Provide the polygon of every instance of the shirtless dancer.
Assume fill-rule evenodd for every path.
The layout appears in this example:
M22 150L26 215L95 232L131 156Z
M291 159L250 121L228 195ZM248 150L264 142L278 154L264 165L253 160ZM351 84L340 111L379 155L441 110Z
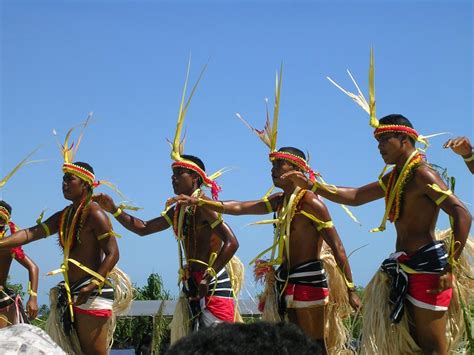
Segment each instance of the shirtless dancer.
M394 287L391 292L391 302L393 306L391 317L392 322L400 322L405 304L410 317L413 321L412 335L424 352L428 354L447 354L448 346L445 335L446 325L446 314L452 297L453 287L452 264L458 260L464 247L470 229L472 218L470 213L462 203L449 189L440 177L425 161L425 156L414 147L419 135L408 119L401 115L393 114L382 118L374 132L381 156L385 163L395 165L394 169L385 175L380 180L358 188L337 187L337 194L328 193L325 189L318 189L320 194L333 202L356 206L386 197L386 215L381 225L377 230L384 230L386 217L395 224L397 234L396 251L392 257L383 262L382 269L392 278ZM454 247L449 255L442 242L435 240L435 228L440 208L453 219ZM314 184L301 174L284 177L306 188L313 188ZM399 274L405 270L405 266L413 270L405 275L408 285L401 281L405 278Z
M39 270L37 266L24 252L21 247L11 248L11 250L0 251L0 328L6 327L10 324L25 323L29 323L29 319L32 320L36 318L38 312L37 295ZM26 316L23 310L20 297L11 289L6 286L8 276L11 265L13 258L28 270L29 278L28 291L29 299L26 305ZM17 228L11 219L12 208L6 201L0 200L0 241L6 237L7 229L9 229L10 234L15 233Z

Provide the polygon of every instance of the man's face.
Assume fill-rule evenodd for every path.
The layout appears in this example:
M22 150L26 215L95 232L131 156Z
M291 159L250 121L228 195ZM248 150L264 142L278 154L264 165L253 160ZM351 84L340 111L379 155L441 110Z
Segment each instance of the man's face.
M196 173L189 169L184 168L180 167L174 167L173 170L173 174L171 178L172 182L173 189L175 194L185 194L190 195L194 189L197 183Z
M83 194L87 190L87 186L85 182L78 177L70 173L66 173L63 177L62 188L64 198L68 200L73 201L82 198Z
M273 182L276 187L278 187L282 188L284 184L282 180L279 178L285 173L295 170L295 166L287 161L283 159L276 159L272 161L272 165L271 174Z
M395 133L388 132L380 135L376 137L378 143L378 147L380 154L382 158L386 164L395 164L397 160L401 153L402 145L402 136Z

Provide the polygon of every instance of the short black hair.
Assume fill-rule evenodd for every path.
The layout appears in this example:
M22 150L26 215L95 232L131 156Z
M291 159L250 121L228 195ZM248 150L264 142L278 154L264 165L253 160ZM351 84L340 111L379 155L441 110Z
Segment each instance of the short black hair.
M414 128L412 124L409 119L404 116L400 114L391 114L386 116L385 116L379 120L379 123L385 125L399 125ZM409 140L414 146L416 143L414 139L412 137L408 136ZM405 133L399 133L396 135L400 135Z
M413 126L409 119L404 116L400 114L392 114L385 116L379 120L379 123L385 125L389 125L393 124L406 126L412 128L413 128Z
M4 200L0 200L0 206L5 208L9 213L11 216L12 211L12 207L5 201Z
M246 354L265 354L269 355L290 354L308 355L311 354L322 354L322 347L315 341L313 341L304 334L299 327L291 323L281 322L276 324L262 321L252 323L221 323L214 326L203 328L181 339L177 342L168 350L167 355L212 355L225 354L229 355Z
M305 160L306 160L306 156L304 153L304 152L297 148L288 146L289 147L282 147L277 151L282 152L284 152L292 154L297 156Z

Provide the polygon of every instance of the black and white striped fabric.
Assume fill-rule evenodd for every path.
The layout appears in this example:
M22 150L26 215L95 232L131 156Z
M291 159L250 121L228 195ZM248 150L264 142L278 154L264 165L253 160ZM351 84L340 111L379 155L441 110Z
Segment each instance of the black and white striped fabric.
M222 268L217 274L217 282L214 277L211 281L209 285L209 289L208 296L214 296L228 298L233 298L234 296L232 287L230 277L226 269ZM215 291L214 289L215 286Z
M234 298L230 277L226 269L222 268L217 274L217 286L216 283L216 278L212 278L209 284L209 290L207 296L214 296L228 298ZM195 278L191 277L183 283L183 292L189 297L196 297L198 291L197 287L198 283Z
M112 300L113 302L114 298L114 289L110 286L106 284L105 284L99 292L99 288L94 289L90 296L91 298L99 296L100 297L104 299ZM80 289L86 286L91 283L92 277L86 277L76 282L72 285L71 286L71 293L73 297L79 295L79 293ZM110 283L110 280L107 281Z
M328 288L327 278L325 272L323 262L320 260L314 260L295 266L290 269L289 275L285 265L281 265L275 272L275 278L277 282L283 287L288 278L288 283L305 285L317 287Z
M12 288L4 287L0 292L0 311L12 306L16 307L15 324L19 324L23 323L30 324L29 319L25 311L20 297Z
M61 315L61 321L66 335L69 335L72 329L72 324L70 311L68 305L68 301L67 294L64 280L56 286L58 289L58 295L57 306ZM102 289L100 294L97 288L91 293L90 298L94 298L99 297L104 299L114 301L114 289L106 284ZM70 286L71 294L72 298L78 295L81 289L89 284L93 278L91 277L86 277L77 281Z
M183 282L183 293L189 298L188 301L189 310L192 321L191 322L191 328L194 331L198 330L200 325L200 316L202 313L202 309L201 300L195 298L198 296L198 281L192 276ZM217 284L216 282L216 278L213 278L209 284L209 288L207 297L219 297L233 299L234 295L229 275L226 268L222 268L217 274ZM196 273L201 275L205 272Z
M7 287L4 287L0 292L0 310L1 310L13 304L16 297L16 293L11 289Z
M391 254L389 258L383 261L381 268L382 271L388 274L390 281L390 295L389 299L390 303L393 307L390 316L392 323L398 323L402 318L404 310L404 302L406 298L408 290L408 275L400 266L400 262L412 269L420 273L428 273L437 274L442 272L446 267L448 260L448 256L443 242L439 241L435 241L422 247L414 254L409 256L402 252L395 253Z
M288 283L299 285L304 285L321 288L328 288L328 283L322 260L314 260L299 265L293 266L288 273L286 266L286 264L282 264L275 272L276 288L279 296L279 313L283 316L286 311L286 303L285 299L284 288L288 279Z

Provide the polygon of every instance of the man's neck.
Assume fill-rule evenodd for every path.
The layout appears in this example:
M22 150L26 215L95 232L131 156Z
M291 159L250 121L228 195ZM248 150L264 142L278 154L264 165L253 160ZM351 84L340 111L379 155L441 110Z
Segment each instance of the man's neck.
M188 192L184 193L184 195L191 196L199 189L199 187L195 187L193 188Z
M403 151L398 160L395 164L396 166L397 171L401 172L400 171L404 168L403 167L412 154L417 150L415 149L417 148L413 147L404 151Z
M282 189L284 193L285 199L288 201L291 196L297 187L292 184L289 184L289 185L282 188Z
M87 198L87 195L88 194L84 195L77 199L72 201L72 206L73 204L74 209L77 209L83 201Z

